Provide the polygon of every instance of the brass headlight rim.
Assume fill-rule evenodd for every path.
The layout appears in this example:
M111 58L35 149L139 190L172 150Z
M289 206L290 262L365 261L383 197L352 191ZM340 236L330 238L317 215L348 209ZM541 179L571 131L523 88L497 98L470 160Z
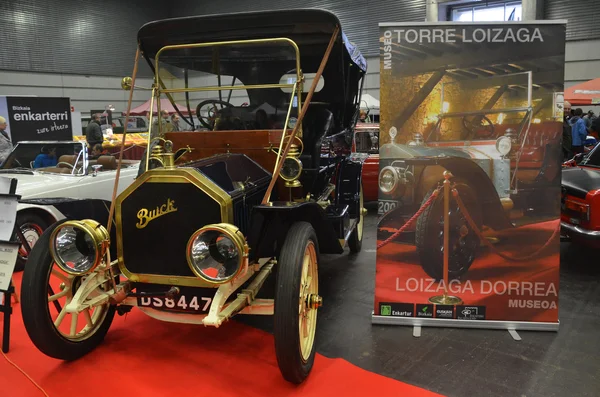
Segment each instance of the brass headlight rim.
M384 194L389 195L393 194L397 189L399 184L400 176L397 169L394 167L390 165L391 166L386 166L383 168L381 170L378 177L378 186L379 188ZM382 187L381 182L381 178L385 171L391 171L393 175L394 179L394 181L392 187L388 190L384 190Z
M292 182L300 178L301 174L302 176L303 166L301 161L298 157L288 156L282 161L293 160L298 164L299 168L298 172L297 173L294 177L287 177L283 175L282 171L281 170L279 174L282 179L287 182Z
M249 249L244 235L237 226L227 223L221 223L217 224L210 224L202 227L192 234L186 246L186 257L188 265L194 274L209 284L214 285L222 285L235 279L240 274L244 267L245 258L247 258ZM226 279L219 281L212 280L208 278L201 272L197 270L192 261L191 256L191 250L193 242L203 233L209 231L217 231L229 238L233 242L237 249L239 254L238 267L236 271L231 276Z
M109 245L110 238L106 229L102 224L94 220L88 219L84 220L73 220L67 221L61 224L54 229L50 236L50 253L53 260L59 267L69 275L80 276L88 274L94 271L100 264L105 255ZM82 272L76 272L69 268L59 257L55 248L57 234L66 227L71 227L80 229L91 237L94 243L95 251L94 263L90 268Z

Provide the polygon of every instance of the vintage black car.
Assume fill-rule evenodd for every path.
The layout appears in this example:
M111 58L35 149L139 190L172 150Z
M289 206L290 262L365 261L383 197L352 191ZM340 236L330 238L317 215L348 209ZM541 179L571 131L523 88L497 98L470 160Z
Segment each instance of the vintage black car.
M361 169L366 155L352 153L351 148L366 68L366 60L342 32L338 18L329 12L312 9L216 15L161 20L144 25L138 32L138 54L132 77L122 80L125 89L145 89L135 84L139 58L144 57L155 76L150 92L152 98L185 98L188 110L197 108L197 120L180 115L189 132L166 132L164 123L151 126L147 151L136 181L111 202L110 213L60 221L48 228L33 249L23 279L22 309L25 326L34 344L48 356L66 360L78 359L101 343L116 313L123 314L137 306L141 311L160 320L218 327L237 314L274 315L275 352L284 379L300 384L310 373L315 355L314 342L318 308L323 304L319 291L319 255L361 251L363 220Z

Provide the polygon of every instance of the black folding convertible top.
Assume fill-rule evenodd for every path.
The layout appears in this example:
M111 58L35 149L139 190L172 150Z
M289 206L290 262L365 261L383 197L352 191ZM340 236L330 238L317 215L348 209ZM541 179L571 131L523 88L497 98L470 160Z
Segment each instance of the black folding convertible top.
M153 60L157 52L163 47L167 45L285 37L292 39L298 44L304 69L316 69L323 55L336 26L342 26L336 15L328 11L317 9L280 10L196 16L167 19L150 22L141 27L138 33L138 43L148 61ZM206 49L195 49L185 51L185 60L181 52L177 56L164 53L165 62L171 65L194 70L203 70L210 67L210 61L205 57ZM366 71L366 62L360 53L348 40L341 30L330 58L332 62L341 61L345 58L359 67L362 71ZM225 52L220 54L220 62L236 61L235 56L240 54L231 53L231 60ZM260 50L254 54L260 59Z

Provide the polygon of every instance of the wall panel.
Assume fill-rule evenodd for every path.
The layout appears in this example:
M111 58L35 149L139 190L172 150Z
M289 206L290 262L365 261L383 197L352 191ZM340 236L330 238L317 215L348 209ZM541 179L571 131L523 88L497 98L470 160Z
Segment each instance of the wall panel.
M568 19L567 30L567 40L586 40L600 38L600 32L597 21L600 16L600 0L544 0L544 15L545 19ZM600 51L600 50L591 48L590 51Z
M0 69L32 72L59 73L106 76L121 76L131 74L136 46L136 34L139 27L148 21L164 17L163 2L156 0L129 0L125 1L111 0L1 0L0 5ZM148 75L149 69L144 67L140 72Z

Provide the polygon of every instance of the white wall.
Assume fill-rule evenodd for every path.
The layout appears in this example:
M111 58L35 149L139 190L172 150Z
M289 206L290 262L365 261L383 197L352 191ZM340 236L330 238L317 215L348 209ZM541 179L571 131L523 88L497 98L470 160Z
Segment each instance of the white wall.
M567 42L566 48L565 81L565 88L583 82L600 77L600 40L588 40L584 41Z
M62 74L30 73L6 71L0 71L0 95L7 96L32 95L43 97L70 97L71 105L84 116L88 116L91 109L104 109L106 105L111 104L115 106L117 112L125 112L129 95L128 91L122 90L120 85L121 77L85 76ZM140 105L149 99L149 93L135 90L134 95L133 107ZM151 83L151 79L137 79L137 84L149 87Z

